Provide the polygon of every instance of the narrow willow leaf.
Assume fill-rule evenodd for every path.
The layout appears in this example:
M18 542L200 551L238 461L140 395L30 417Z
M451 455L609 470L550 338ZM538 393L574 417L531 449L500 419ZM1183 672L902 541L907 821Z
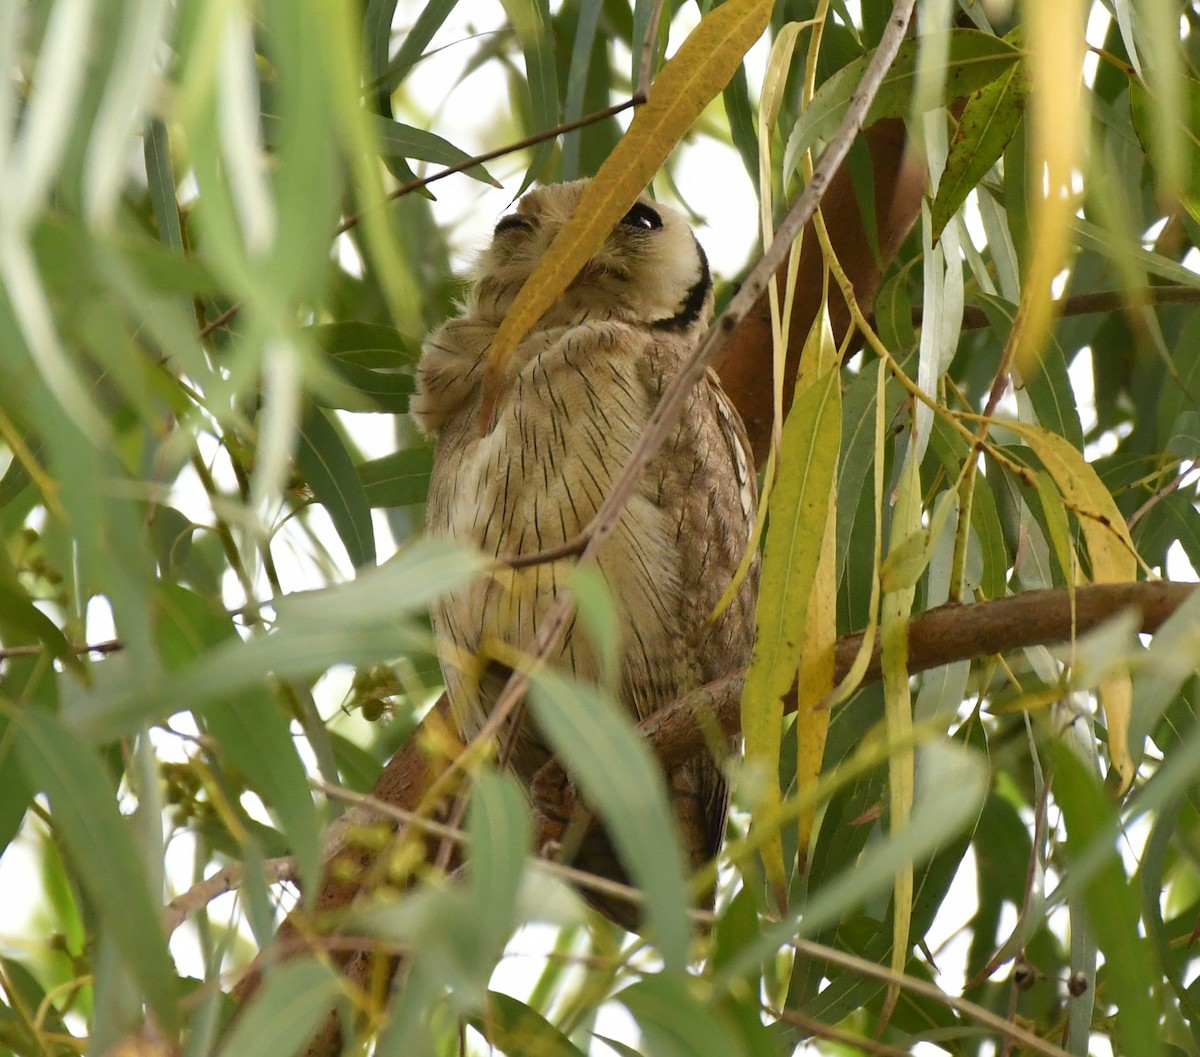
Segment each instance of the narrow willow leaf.
M627 131L588 185L572 218L561 229L521 289L492 342L485 373L485 403L494 397L510 356L522 338L576 276L703 111L730 80L748 50L764 31L773 5L771 0L728 0L705 16L655 78L648 102L637 110Z
M1177 30L1167 27L1167 35L1153 58L1148 57L1144 69L1147 83L1135 76L1129 77L1129 104L1134 130L1153 163L1163 200L1183 198L1194 217L1200 205L1200 81L1186 73L1182 66ZM1170 15L1165 9L1139 22L1151 27L1162 26Z
M945 82L938 104L945 105L983 87L1009 71L1020 60L1020 50L1002 39L976 30L958 29L951 31ZM789 136L784 161L784 173L793 173L803 152L818 141L829 138L841 123L874 52L870 52L845 66L821 85ZM884 78L867 114L865 126L883 118L907 116L912 100L916 77L917 42L909 41L901 46L891 68Z
M799 796L812 795L821 771L832 712L829 701L835 681L835 650L837 633L836 500L836 474L830 478L826 501L826 519L811 591L805 610L805 620L797 666L796 763L796 789ZM836 437L821 439L822 450L832 447L831 459L840 460L842 407L837 355L828 313L828 305L823 303L803 348L799 384L819 382L818 372L838 372L838 385L831 389L830 412L837 420ZM816 803L798 818L797 835L799 862L805 864L816 816Z
M1043 526L1062 574L1063 581L1073 596L1078 564L1074 559L1074 549L1072 545L1067 515L1061 496L1044 470L1036 474L1036 490L1042 506Z
M536 720L558 757L600 814L627 871L646 895L646 922L668 968L681 971L687 963L688 929L684 862L661 768L627 716L619 710L615 702L595 688L547 669L531 674L531 699Z
M1029 52L1031 123L1031 171L1039 175L1032 196L1032 232L1027 272L1022 290L1020 327L1015 337L1014 362L1023 377L1032 377L1053 322L1052 285L1066 258L1075 211L1071 201L1073 176L1084 166L1083 138L1090 121L1081 90L1081 74L1084 57L1087 4L1082 0L1061 0L1057 3L1030 6L1025 23Z
M166 125L159 118L148 121L143 140L143 149L146 166L147 182L160 238L165 245L177 252L183 252L183 242L176 193L176 185L170 154L170 140Z
M74 871L104 920L122 961L165 1030L174 1031L180 1022L176 990L176 977L159 919L160 896L152 892L140 865L141 857L117 805L116 792L98 759L54 717L32 710L11 715L17 755L29 786L47 793L58 829L73 860Z
M395 328L352 320L307 328L303 336L311 336L326 355L329 366L351 388L348 393L336 385L315 385L314 399L322 405L355 411L376 410L397 414L407 412L409 397L415 389L414 377L407 369L419 359L419 344L401 335Z
M202 709L208 703L256 687L270 673L282 678L309 678L338 663L360 666L382 663L407 653L431 653L432 641L423 617L430 601L443 592L456 589L488 568L488 563L474 551L445 541L425 541L407 548L383 566L361 569L355 582L285 596L274 603L279 618L273 631L243 641L231 641L209 650L184 670L98 690L64 716L74 730L91 741L110 741L182 709Z
M376 105L371 108L390 114L390 91L375 83L382 77L387 68L392 42L392 26L396 11L398 0L368 0L365 7L362 26L364 65L364 76L370 86L376 90ZM428 41L415 41L417 54Z
M329 267L329 233L338 221L343 168L337 163L336 141L339 131L334 53L326 34L325 25L304 3L266 5L263 10L263 50L272 67L271 102L278 119L271 159L274 204L278 210L279 225L268 263L271 288L284 304L298 296L312 296L321 290Z
M395 156L408 160L428 161L448 166L457 165L471 157L469 153L457 147L441 136L382 116L377 116L372 119L371 126L385 155ZM479 163L462 170L466 176L499 188L501 184Z
M620 617L611 588L597 565L580 563L570 571L568 584L576 603L577 615L599 660L603 681L602 685L612 693L619 693L623 634Z
M568 69L562 118L567 125L582 119L589 86L589 79L593 74L592 57L598 45L601 50L607 45L605 39L597 34L603 5L602 0L592 0L578 5L578 13ZM581 150L585 130L579 127L562 136L562 178L564 182L580 178L585 173L581 166ZM563 23L560 16L559 27Z
M491 563L472 548L443 539L426 539L405 548L381 566L360 571L353 582L316 590L297 592L274 601L282 625L317 628L332 622L361 627L382 621L396 621L422 613L435 598L457 588L490 568Z
M1200 461L1200 411L1185 411L1177 418L1166 445L1167 450L1181 459L1192 461Z
M335 362L343 362L366 368L392 369L416 364L420 356L419 343L405 336L393 327L374 323L349 320L333 323L316 325L305 330Z
M888 556L881 574L884 586L880 627L882 653L881 657L887 734L893 747L888 756L890 827L893 836L908 826L913 809L915 752L911 743L913 724L911 694L908 669L908 626L915 594L915 581L899 575L889 588L886 572L888 564L897 560L911 538L921 536L921 493L919 463L910 447L905 466L901 472L892 519ZM914 881L912 862L901 865L894 876L892 969L901 974L907 962ZM898 988L890 985L883 1020L898 998ZM945 498L953 498L953 492L947 492Z
M1140 757L1145 738L1151 734L1185 683L1200 667L1200 590L1196 590L1157 631L1143 663L1138 665L1134 675L1134 708L1130 732L1131 745L1135 758Z
M380 92L390 94L399 85L410 69L422 56L424 51L455 7L459 0L429 0L421 9L419 14L406 35L400 41L400 46L386 68L378 86ZM378 44L376 53L386 59L390 44L390 19L387 27L380 26L375 32L383 36L382 42ZM394 0L380 0L379 6L385 6L387 2L396 7Z
M891 541L889 551L881 569L881 580L884 591L892 593L914 588L928 566L935 545L950 515L955 509L955 493L947 491L942 493L930 517L928 526L918 528L907 535ZM896 529L896 522L893 518L893 533Z
M306 890L313 890L319 879L320 854L319 823L305 769L288 724L264 689L256 689L212 704L205 711L205 724L220 746L222 752L277 814L297 860ZM205 651L238 638L228 615L213 603L177 585L159 581L155 594L155 628L163 658L172 669L180 669L202 657Z
M634 1017L644 1038L645 1053L663 1057L743 1057L744 1052L737 1037L719 1015L711 1002L702 1002L692 993L687 975L661 973L647 976L616 995Z
M1044 465L1062 495L1074 508L1087 545L1093 581L1097 583L1118 583L1135 580L1138 566L1136 552L1125 521L1112 496L1080 452L1062 437L1041 428L1017 422L1005 424L1028 442ZM1132 782L1135 770L1129 751L1129 725L1132 706L1132 688L1128 675L1101 684L1100 696L1108 726L1110 759L1119 777L1119 785L1122 792Z
M314 958L303 957L272 967L247 1008L238 1016L218 1057L296 1057L302 1052L324 1020L339 992L339 980L330 969Z
M1074 217L1071 221L1072 236L1079 248L1098 252L1108 257L1117 258L1123 255L1150 274L1179 285L1200 289L1200 274L1159 253L1120 243L1101 227L1082 218Z
M1131 581L1136 578L1138 564L1135 551L1126 523L1110 493L1081 452L1062 437L1039 427L1017 422L1005 422L1006 427L1016 433L1031 446L1050 474L1063 495L1073 506L1088 546L1093 580L1098 583Z
M971 95L960 117L931 210L931 223L934 240L939 237L949 219L958 211L970 193L984 178L1003 153L1022 119L1029 89L1027 73L1022 64L1016 63L996 79Z
M1158 396L1158 404L1155 416L1157 424L1156 434L1159 445L1164 446L1175 431L1182 415L1189 410L1200 411L1200 313L1189 313L1189 317L1182 327L1173 347L1168 372L1176 384L1165 384Z
M45 647L49 654L84 679L88 677L85 667L59 627L36 606L16 577L8 563L6 554L0 557L0 627L4 632L6 645L35 642Z
M753 813L761 820L777 810L781 798L776 777L780 761L783 697L795 679L807 609L816 575L836 471L841 426L839 370L834 366L795 400L783 428L780 477L775 488L766 538L756 618L756 643L742 698L742 726L747 764L759 770L764 785ZM785 881L781 842L777 835L762 853L770 881L781 891Z
M970 516L973 538L978 542L982 556L982 568L977 586L983 598L998 598L1005 594L1010 562L994 494L991 480L977 477L972 496ZM941 418L936 417L930 439L930 451L939 458L946 473L952 478L958 477L969 447Z
M347 386L314 386L313 401L323 407L358 412L381 412L391 414L403 414L407 412L410 398L415 389L415 380L411 374L365 368L347 359L334 359L331 365Z
M978 753L948 741L933 742L923 748L922 764L928 771L928 788L943 790L954 789L956 795L931 797L918 802L906 826L869 847L857 860L811 896L804 907L791 910L779 923L763 928L755 940L731 959L721 978L735 980L797 937L810 937L831 924L846 920L864 901L886 890L899 871L923 860L974 821L989 787L989 767Z
M1023 380L1022 385L1037 415L1038 423L1050 431L1063 437L1079 450L1083 449L1084 441L1077 403L1063 350L1054 335L1049 334L1043 349L1038 370L1029 378ZM1002 345L1007 343L1018 310L1015 304L994 296L976 293L973 298L983 309L998 340Z
M548 0L501 0L523 52L533 127L530 131L541 131L553 128L559 123L560 106L555 57L555 45ZM521 186L522 192L539 176L554 146L553 140L547 140L533 149L530 165Z
M353 565L357 568L376 564L376 552L371 510L351 456L338 432L319 409L310 407L303 416L296 456L296 463L317 500L327 511Z
M4 852L20 830L26 813L34 794L13 752L8 747L12 741L11 720L0 712L0 746L6 746L0 749L0 856Z
M475 903L475 921L484 928L475 935L480 947L499 956L516 924L516 907L526 854L530 841L530 823L525 796L510 775L487 772L473 786L467 820L469 858L467 898Z
M421 502L426 498L432 466L432 448L423 445L393 453L358 465L357 470L369 506L373 508L386 507L401 507Z
M558 1029L533 1008L502 992L489 991L487 997L487 1011L485 1016L471 1019L473 1026L498 1050L504 1053L529 1053L544 1057L584 1057L583 1052L577 1047Z
M1116 1020L1121 1052L1129 1057L1157 1057L1161 1053L1158 1016L1152 990L1160 974L1152 965L1149 946L1140 931L1136 896L1109 834L1115 829L1111 798L1069 749L1056 747L1055 799L1062 811L1067 830L1066 855L1069 864L1077 863L1086 855L1103 848L1099 868L1093 868L1083 890L1090 924L1104 954L1109 983L1117 1006Z

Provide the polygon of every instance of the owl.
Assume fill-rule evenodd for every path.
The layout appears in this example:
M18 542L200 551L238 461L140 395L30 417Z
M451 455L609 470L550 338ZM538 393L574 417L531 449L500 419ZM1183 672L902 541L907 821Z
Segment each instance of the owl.
M530 555L565 543L579 535L608 495L667 386L704 335L713 313L712 281L706 256L682 215L642 196L624 216L571 285L525 337L510 360L489 431L481 434L481 380L492 339L526 278L580 201L586 180L534 189L497 223L490 247L482 254L461 315L434 331L423 346L412 413L424 432L437 440L427 503L427 533L472 543L490 556ZM618 698L636 722L698 687L748 665L752 644L758 566L753 567L728 607L712 617L748 546L756 505L756 485L748 441L741 421L712 372L691 391L683 416L658 455L649 463L597 561L615 602L624 636ZM465 738L478 732L510 673L500 658L528 649L576 559L569 558L510 569L446 596L431 613L453 714ZM666 777L687 859L694 870L717 853L728 799L719 767L703 755L671 769ZM601 681L600 665L586 634L573 624L548 663L582 680ZM623 883L628 879L601 825L596 823L580 842L574 866ZM509 764L524 784L552 754L527 712L515 736ZM587 896L604 914L628 929L638 926L636 910L618 900Z

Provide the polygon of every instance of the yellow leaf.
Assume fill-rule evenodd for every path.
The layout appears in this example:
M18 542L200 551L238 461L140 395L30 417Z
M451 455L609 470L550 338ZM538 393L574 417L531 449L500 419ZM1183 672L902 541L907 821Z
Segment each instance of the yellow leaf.
M821 771L831 716L830 699L834 685L837 629L836 603L837 581L836 556L836 481L831 481L824 532L814 581L807 609L797 673L797 794L801 797L812 796ZM837 352L827 310L827 302L823 300L821 311L812 326L803 350L797 388L808 387L817 382L818 372L837 372ZM805 865L817 809L815 801L798 816L798 845L801 867ZM829 454L830 461L836 466L840 452L841 386L835 388L835 413L839 427Z
M1138 565L1136 551L1126 523L1110 493L1091 466L1071 443L1055 433L1030 424L1011 422L1004 424L1027 442L1042 462L1063 497L1075 512L1088 549L1093 581L1097 583L1127 582L1136 579ZM1127 675L1104 681L1099 688L1099 697L1106 716L1110 760L1119 777L1119 791L1123 792L1133 780L1136 768L1129 751L1129 730L1132 705L1131 678Z
M886 593L883 600L881 626L881 656L886 724L889 743L895 747L889 752L890 829L893 835L905 827L912 812L914 792L914 750L912 740L913 722L908 668L908 626L915 594L915 582L904 584ZM901 477L893 515L888 560L892 560L921 526L921 486L918 460L910 449ZM894 904L892 969L902 974L907 960L914 883L912 866L910 862L899 870L894 880ZM886 1022L898 996L898 988L891 985L880 1020Z
M1044 179L1048 192L1035 200L1032 211L1033 236L1029 274L1025 278L1019 315L1014 332L1016 365L1024 377L1030 377L1035 370L1053 318L1052 282L1063 266L1076 206L1072 191L1072 175L1082 167L1084 132L1090 124L1082 90L1087 6L1082 0L1059 0L1053 3L1029 3L1025 5L1031 86L1029 114L1033 129L1032 172L1040 174L1035 186L1040 190Z
M568 286L646 186L707 105L722 91L734 74L747 51L765 31L773 0L728 0L705 17L658 74L651 88L648 101L636 111L629 128L587 187L573 216L562 228L524 284L495 336L485 369L483 409L484 423L488 421L511 354L523 337Z
M807 613L819 562L836 475L841 426L839 370L835 365L796 399L784 425L781 458L782 471L775 488L767 531L756 617L757 633L754 655L747 675L742 703L742 726L747 764L758 768L763 777L763 789L752 810L757 823L776 813L781 799L777 778L781 747L783 698L795 678ZM777 833L762 849L764 867L777 892L782 891L785 877L781 841Z

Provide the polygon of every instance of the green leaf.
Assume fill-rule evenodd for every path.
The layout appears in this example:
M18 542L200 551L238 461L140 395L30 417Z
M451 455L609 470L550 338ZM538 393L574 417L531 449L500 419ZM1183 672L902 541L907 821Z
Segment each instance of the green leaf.
M685 909L687 905L684 862L661 768L629 718L610 697L593 687L551 670L540 670L530 676L530 696L537 724L568 772L600 814L622 862L645 895L647 924L668 968L681 970L686 964L689 932Z
M951 31L946 73L942 92L937 104L946 105L992 82L1010 70L1021 58L1020 50L1004 40L977 30L957 29ZM844 67L822 84L792 130L785 152L784 173L794 173L802 154L817 141L830 138L841 123L866 69L874 55L872 51ZM908 116L916 81L917 41L908 41L901 46L870 107L863 126L869 126L882 118Z
M273 631L243 641L229 641L206 651L195 663L182 670L94 692L65 718L80 735L94 741L111 740L180 709L197 708L256 686L270 673L283 678L312 678L338 662L358 666L384 662L408 652L427 651L431 639L422 619L432 598L454 589L489 567L479 553L446 541L424 541L407 548L383 566L362 569L354 582L286 596L274 602L279 618Z
M222 752L278 815L296 857L306 890L317 890L320 862L320 828L306 773L288 724L263 686L208 705L204 712L204 724L220 745ZM155 585L156 629L163 657L178 670L202 657L207 650L228 642L239 642L228 615L216 605L178 585L162 582Z
M495 1048L504 1053L517 1053L540 1057L584 1057L583 1052L577 1047L557 1028L531 1007L502 992L489 991L487 995L487 1016L472 1018L471 1023Z
M395 55L388 64L378 87L379 91L390 95L402 81L412 66L421 58L424 51L457 4L457 0L429 0L423 6L414 23L402 39ZM378 25L369 31L379 42L375 44L374 53L386 59L390 41L391 19L387 18L387 25ZM373 0L370 7L387 7L388 3L378 4ZM394 0L388 0L392 9L396 6Z
M516 905L524 868L525 856L531 840L531 828L525 795L510 775L486 772L478 779L472 791L467 820L469 855L467 899L475 903L475 920L486 927L475 935L479 946L499 955L516 925Z
M1139 139L1165 185L1160 189L1167 195L1182 195L1194 217L1200 209L1200 81L1192 76L1179 76L1178 42L1172 39L1167 64L1147 64L1145 69L1149 79L1158 81L1153 94L1142 80L1135 76L1129 77L1129 103L1133 126Z
M810 937L827 926L845 918L865 900L890 887L898 869L922 861L976 819L988 787L989 769L979 754L946 740L922 746L922 773L912 813L902 830L877 841L854 863L812 895L801 909L792 910L777 924L762 929L756 940L731 960L721 978L734 980L796 937ZM955 789L955 796L948 798L943 794L946 789Z
M424 502L427 496L433 458L432 448L426 445L418 445L360 464L357 469L368 504L372 508L396 508Z
M304 412L295 459L317 501L325 507L353 565L357 568L374 565L377 560L371 511L356 471L355 464L340 435L320 409L310 407Z
M292 1057L301 1053L323 1022L340 990L339 980L330 969L312 957L302 957L274 967L269 971L254 998L236 1020L226 1042L219 1052L219 1057Z
M385 155L399 157L408 160L429 161L447 166L458 165L472 156L437 134L380 116L373 116L371 126ZM502 186L481 164L475 164L462 171L465 175L495 187Z
M645 1051L655 1057L741 1057L744 1051L737 1036L715 1012L710 1004L700 1002L691 992L686 974L660 973L644 978L616 995L634 1017L645 1039Z
M1082 451L1084 446L1083 432L1078 411L1078 401L1072 385L1064 353L1054 336L1048 333L1043 352L1039 359L1039 369L1029 378L1024 380L1024 387L1037 414L1039 423L1047 429L1065 438L1076 448ZM972 299L983 309L1001 347L1007 343L1017 312L1016 306L997 297L977 292Z
M160 900L151 890L141 866L141 855L118 808L115 789L97 758L56 718L29 710L11 714L18 758L30 786L47 794L57 828L71 856L75 874L105 921L122 960L164 1029L172 1032L181 1024L176 992L176 976L159 920Z
M1066 854L1069 868L1085 856L1097 853L1099 840L1105 843L1099 866L1092 869L1083 889L1090 924L1105 958L1111 1000L1116 1004L1117 1044L1114 1048L1127 1057L1157 1057L1160 1052L1158 1015L1151 991L1160 974L1152 965L1148 944L1140 932L1136 895L1109 836L1114 828L1112 800L1071 751L1056 745L1055 798L1063 813L1067 831Z
M13 645L19 644L40 643L50 655L85 679L87 674L79 657L62 632L33 602L15 578L9 579L10 568L5 568L7 563L0 557L0 628L4 630L5 641Z
M756 615L757 638L742 698L742 728L747 762L774 776L779 767L783 697L794 681L805 624L838 463L841 429L840 372L836 364L795 399L783 428L780 476L771 500ZM780 799L777 788L765 793L757 806L768 814ZM773 884L782 884L781 850L767 868Z
M420 356L420 347L393 327L380 324L349 320L335 323L316 325L304 331L331 357L335 365L350 363L360 367L392 369L415 365Z
M1002 155L1022 119L1029 91L1028 76L1023 64L1017 62L999 77L970 96L959 120L931 211L931 227L935 241L974 188L980 183Z
M1184 412L1176 419L1166 446L1167 450L1181 459L1192 461L1200 460L1200 411L1190 410Z
M524 57L532 123L531 133L554 128L559 122L559 99L551 18L547 0L501 0L512 28L520 44ZM531 161L520 189L521 194L538 177L554 146L554 142L548 140L533 149Z

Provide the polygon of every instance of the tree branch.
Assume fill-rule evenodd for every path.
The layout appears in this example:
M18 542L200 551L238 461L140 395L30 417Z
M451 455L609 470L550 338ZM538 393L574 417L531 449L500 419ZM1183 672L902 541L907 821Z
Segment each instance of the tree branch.
M1141 611L1141 631L1151 634L1200 587L1191 583L1139 582L1082 586L1075 590L1074 611L1067 589L1051 589L966 605L947 604L915 616L909 625L909 671L915 673L960 660L970 660L1027 646L1063 642L1094 628L1126 607ZM706 750L714 718L730 737L740 732L740 699L744 673L739 672L688 695L642 722L640 729L664 767L672 767ZM389 763L371 795L392 810L373 813L374 820L390 815L398 828L403 815L417 810L438 775L428 756L422 731L449 722L445 696ZM361 894L369 892L375 852L347 844L330 853L321 891L307 901L302 920L313 921L345 909ZM574 791L554 767L546 767L533 794L538 813L535 823L537 848L556 840L573 807ZM373 967L366 952L338 951L333 955L351 981L362 983ZM836 649L837 680L845 676L862 642L861 631L839 637ZM275 941L304 949L298 941L307 930L293 915L282 925ZM234 992L244 1002L258 987L258 973L250 973ZM880 679L880 650L877 642L863 684ZM307 1052L309 1057L333 1053L328 1047L335 1034L327 1034ZM785 706L789 712L795 709L794 688Z

